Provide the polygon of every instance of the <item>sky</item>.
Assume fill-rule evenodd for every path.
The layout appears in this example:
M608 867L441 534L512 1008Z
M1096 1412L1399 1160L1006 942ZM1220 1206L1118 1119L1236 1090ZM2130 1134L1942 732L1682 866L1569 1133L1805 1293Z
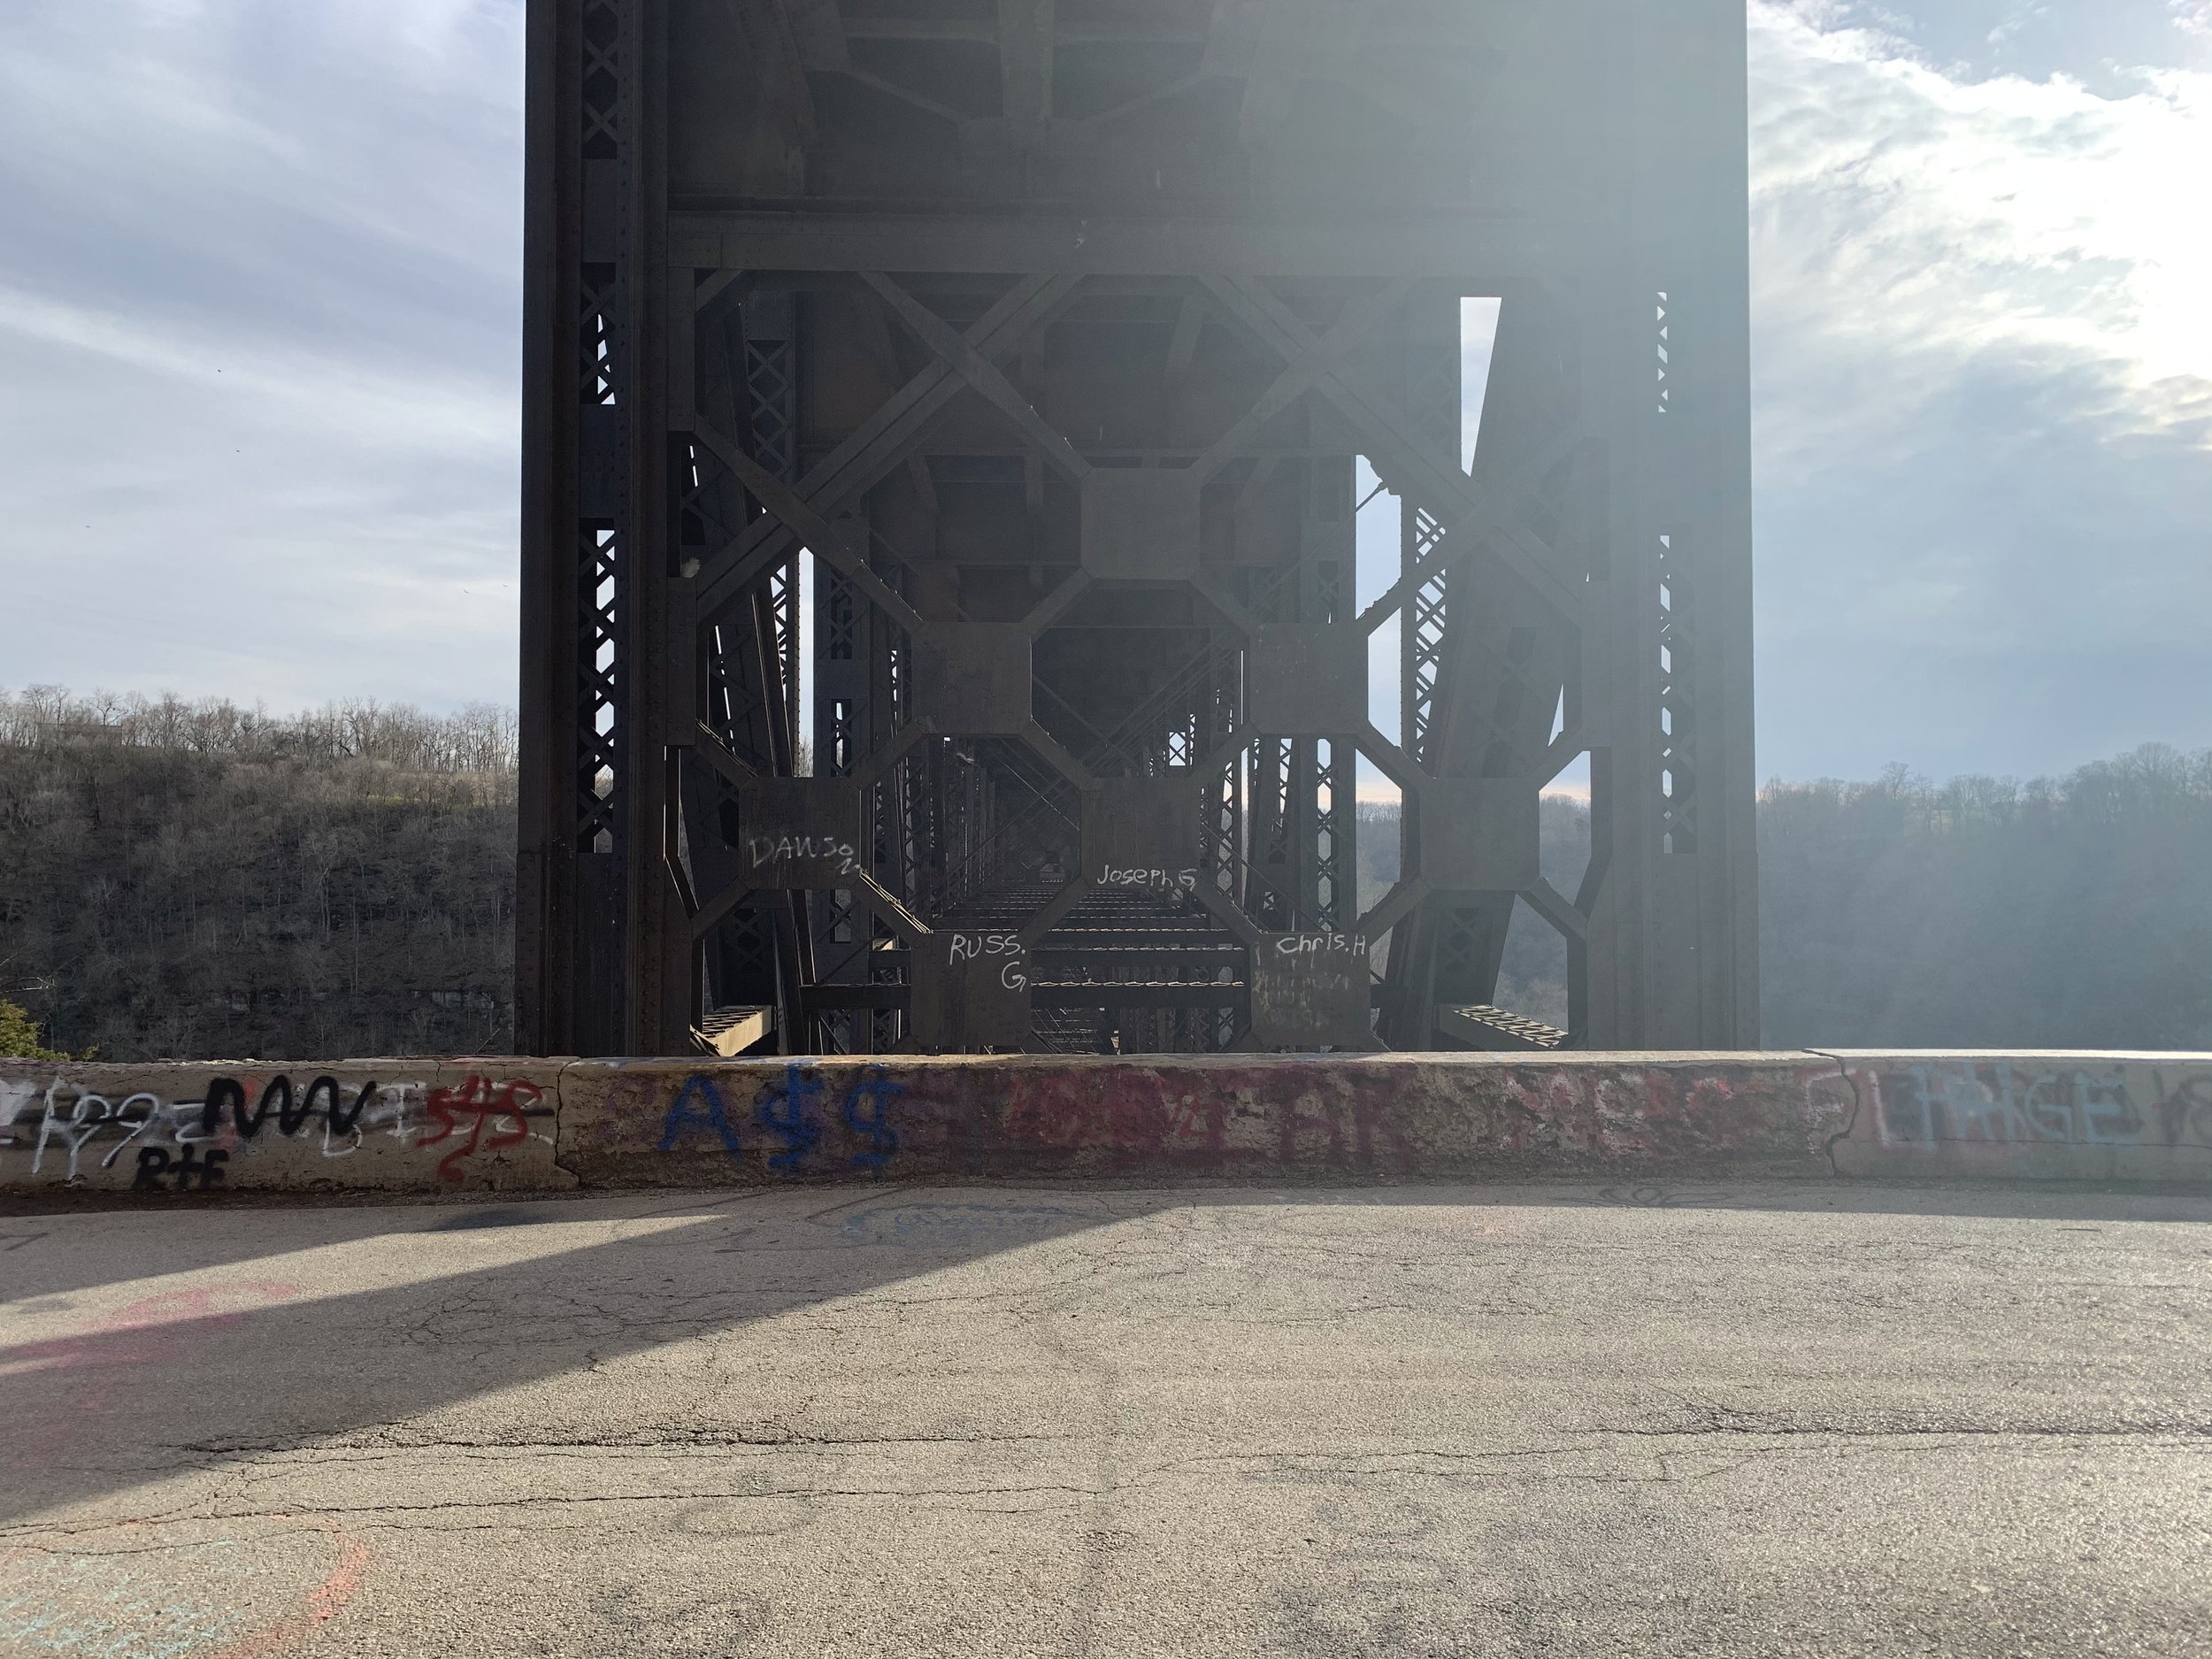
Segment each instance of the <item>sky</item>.
M12 0L0 50L0 682L227 696L281 709L365 695L437 708L514 698L521 0ZM1822 0L1750 0L1759 764L1762 777L1869 777L1893 761L1930 775L2051 773L2146 742L2212 743L2212 0L1933 0L1896 8Z

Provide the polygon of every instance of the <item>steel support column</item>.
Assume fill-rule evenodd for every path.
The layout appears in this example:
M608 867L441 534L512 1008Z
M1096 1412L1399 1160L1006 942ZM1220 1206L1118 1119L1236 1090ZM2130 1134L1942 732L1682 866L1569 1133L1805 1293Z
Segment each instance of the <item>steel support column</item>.
M1041 0L906 0L892 14L848 0L531 0L519 1042L534 1051L675 1052L768 1007L782 1048L1740 1046L1756 1038L1750 702L1744 19L1730 0L1155 4L1102 25ZM1494 1007L1509 928L1550 926L1567 942L1569 1030ZM1355 796L1362 757L1402 792L1401 881L1361 913ZM1571 894L1539 861L1539 796L1586 756L1594 856ZM1356 605L1355 457L1400 500L1401 546L1380 598ZM1459 316L1471 296L1501 307L1487 388L1463 383ZM1371 639L1394 620L1401 641L1394 711L1370 702ZM1482 396L1472 467L1461 449L1461 409Z

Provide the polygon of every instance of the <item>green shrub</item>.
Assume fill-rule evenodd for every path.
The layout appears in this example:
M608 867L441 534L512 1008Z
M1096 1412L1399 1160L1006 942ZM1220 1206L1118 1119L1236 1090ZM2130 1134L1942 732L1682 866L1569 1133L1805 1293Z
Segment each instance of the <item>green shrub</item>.
M65 1060L77 1057L67 1053L42 1047L39 1042L40 1031L25 1010L14 1003L0 999L0 1057L45 1060Z

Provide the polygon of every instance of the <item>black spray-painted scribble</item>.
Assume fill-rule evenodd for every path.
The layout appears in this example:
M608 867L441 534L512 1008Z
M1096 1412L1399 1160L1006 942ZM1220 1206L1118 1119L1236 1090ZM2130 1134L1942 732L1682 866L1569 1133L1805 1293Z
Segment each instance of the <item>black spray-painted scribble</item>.
M173 1100L142 1090L115 1100L61 1076L46 1084L0 1081L0 1141L30 1147L30 1173L77 1181L91 1169L108 1170L134 1154L133 1187L142 1190L204 1190L224 1182L226 1164L234 1154L313 1135L325 1159L347 1158L363 1148L368 1133L381 1131L412 1149L444 1146L436 1171L443 1180L459 1180L468 1158L517 1145L531 1135L527 1115L541 1104L542 1090L526 1080L498 1081L473 1075L455 1087L433 1087L420 1081L343 1083L326 1073L301 1085L282 1072L254 1087L236 1076L214 1076L198 1098Z

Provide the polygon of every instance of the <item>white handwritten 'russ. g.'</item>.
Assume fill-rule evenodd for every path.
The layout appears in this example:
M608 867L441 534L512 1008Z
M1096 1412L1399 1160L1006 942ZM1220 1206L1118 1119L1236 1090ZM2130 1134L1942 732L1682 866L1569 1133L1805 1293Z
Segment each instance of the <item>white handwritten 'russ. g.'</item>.
M1018 934L1010 933L973 934L952 933L948 939L948 958L953 962L977 959L987 956L1022 956L1024 949Z
M948 940L948 960L954 963L1002 957L999 979L1002 987L1012 992L1025 989L1029 982L1024 971L1027 950L1016 933L998 933L976 934L953 933Z

